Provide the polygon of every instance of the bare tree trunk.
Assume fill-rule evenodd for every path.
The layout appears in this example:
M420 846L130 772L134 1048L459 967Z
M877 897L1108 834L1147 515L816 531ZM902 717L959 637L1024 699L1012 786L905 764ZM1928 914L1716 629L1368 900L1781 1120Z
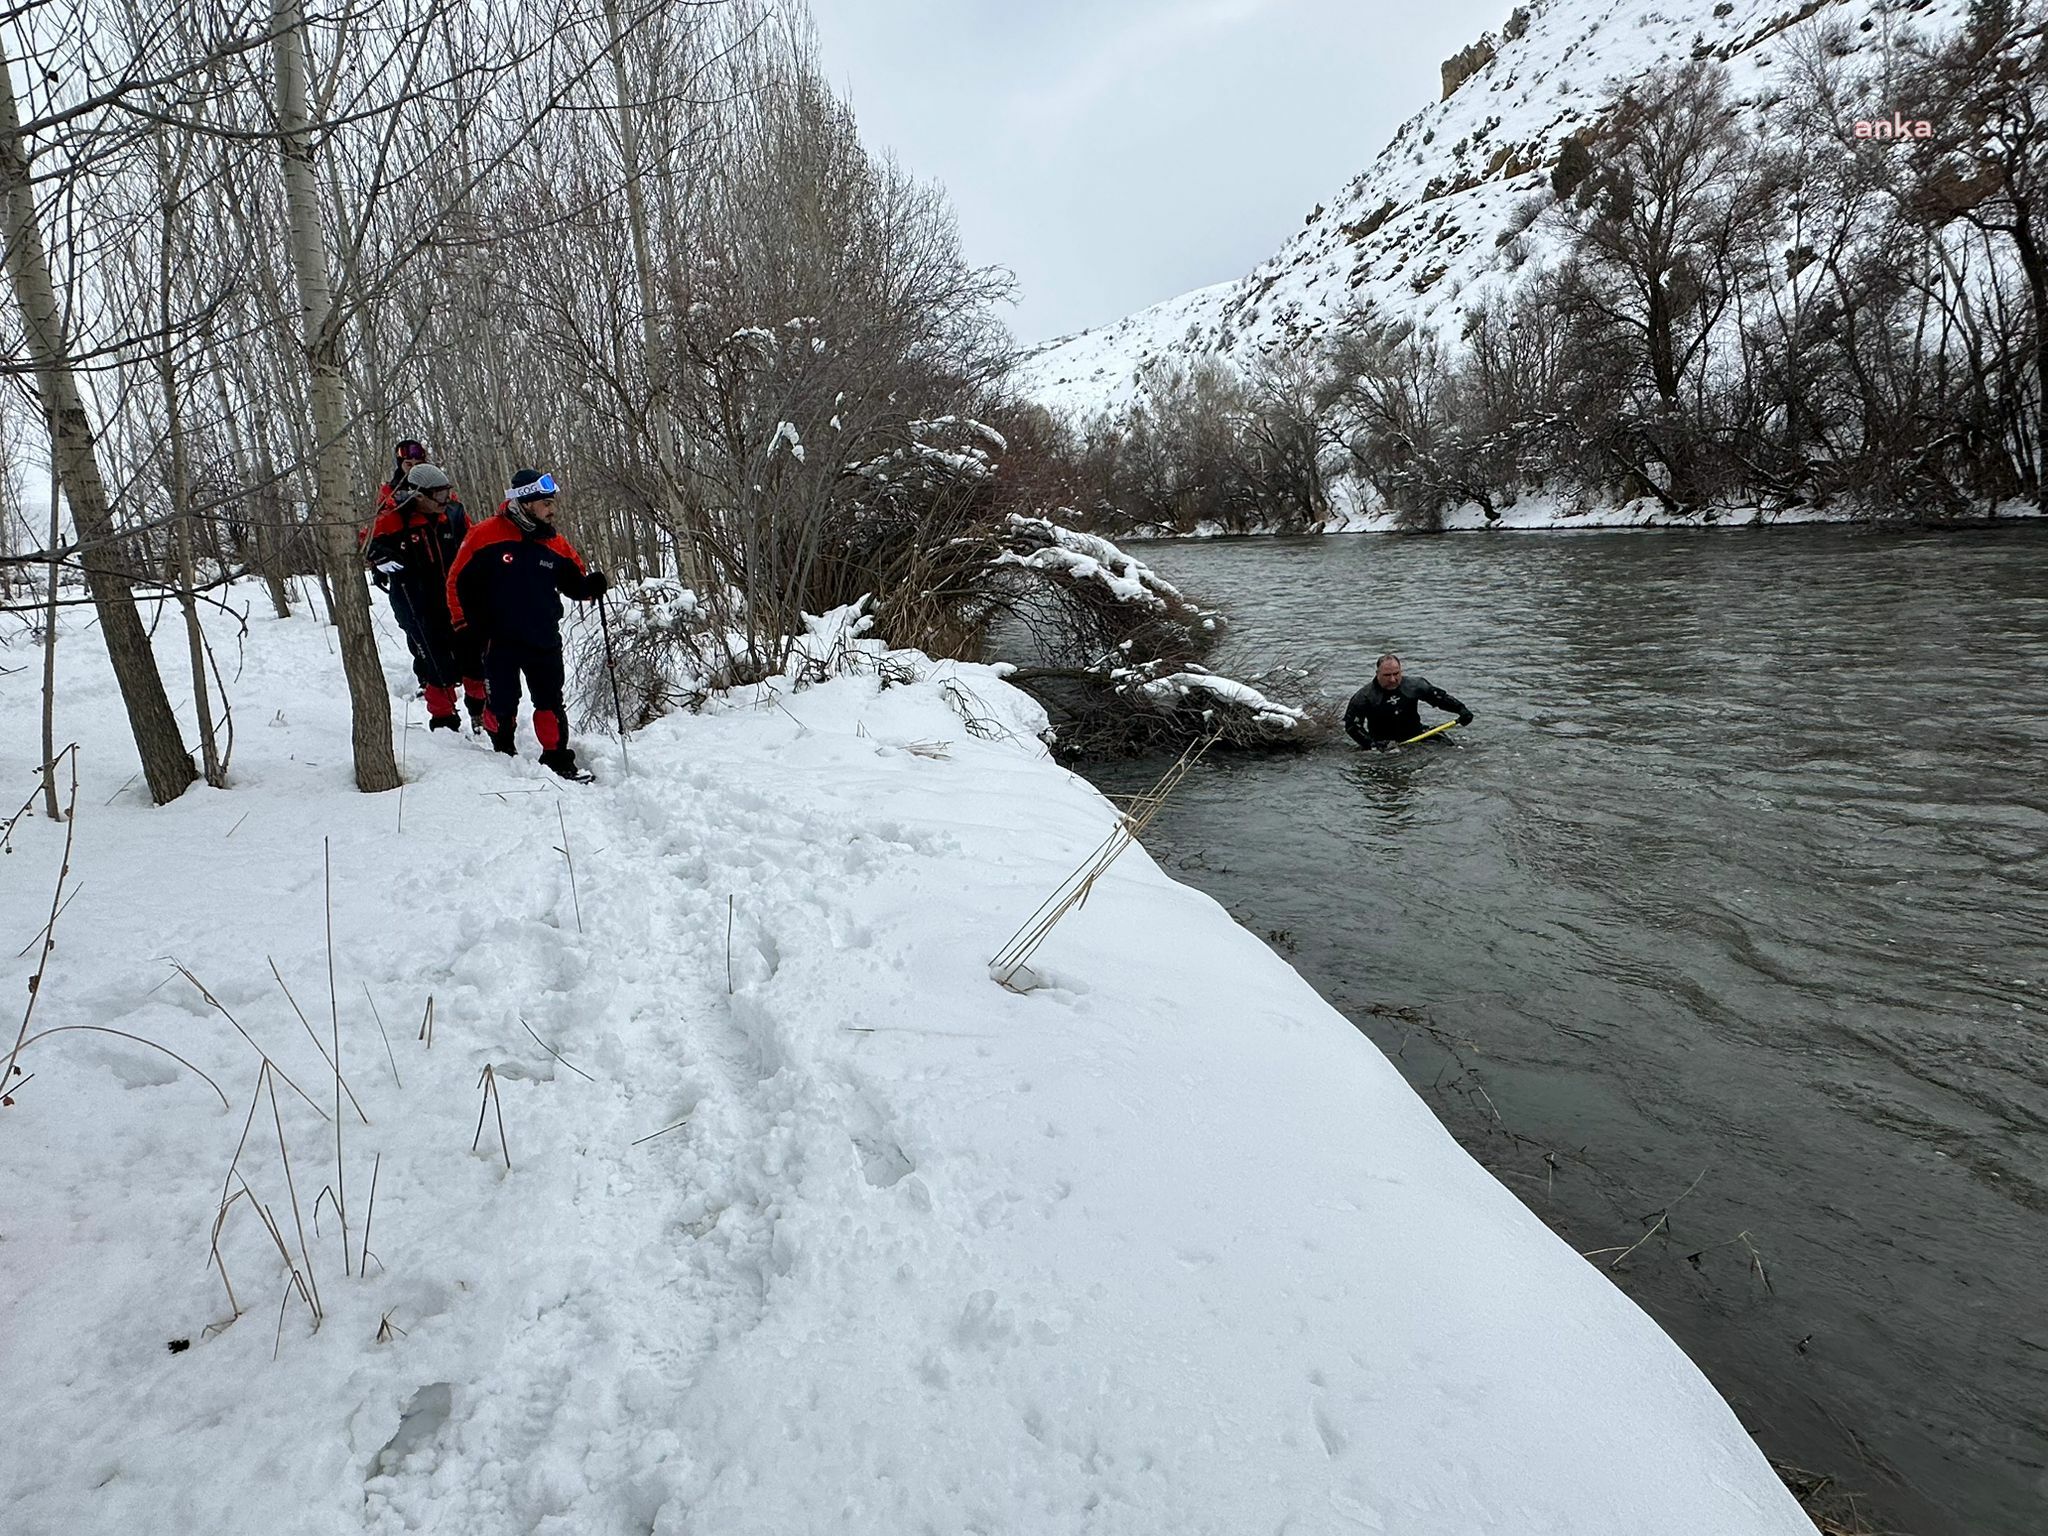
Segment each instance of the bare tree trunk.
M657 276L647 212L640 143L639 109L633 99L626 65L623 22L617 0L606 0L607 40L617 106L619 145L624 171L623 181L641 317L642 367L647 385L645 423L660 473L669 527L681 527L685 509L681 492L683 473L677 450L675 419L668 397L674 362L663 357L657 306ZM703 573L695 567L694 550L678 542L679 577L686 585L703 586Z
M36 371L37 386L50 434L54 470L63 485L81 547L81 560L153 800L160 805L178 797L195 776L123 570L105 486L97 462L94 433L71 368L41 229L37 221L30 167L8 62L0 59L0 199L4 199L4 229L8 271L23 320L25 349Z
M55 680L55 657L58 615L58 585L61 568L60 555L62 490L53 455L49 484L50 506L47 577L48 586L43 651L43 689L41 717L44 803L46 815L54 822L65 819L56 793L54 710Z
M265 584L277 619L290 617L289 597L284 580L280 550L282 531L272 526L272 513L282 505L274 477L274 469L266 449L253 469L261 476L262 489L243 503L245 511L253 504L254 514L248 522L254 565ZM252 466L220 366L216 363L213 373L224 426L229 440L231 457L245 485Z
M2038 434L2032 457L2037 506L2048 515L2048 256L2034 238L2034 223L2031 208L2021 202L2013 238L2031 298L2033 333L2031 339L2032 362L2038 391L2036 403Z
M305 22L301 0L274 0L272 12L280 129L290 228L290 247L302 314L316 444L315 528L351 702L353 754L357 787L366 793L393 789L402 782L394 752L390 700L375 642L365 582L351 536L348 422L345 382L341 367L341 318L334 305L308 115Z
M161 128L156 141L163 225L159 245L159 318L163 333L159 367L164 398L172 514L175 522L176 590L186 630L197 734L205 780L213 788L225 787L225 773L215 735L207 673L206 646L196 598L197 584L192 505L183 408L177 365L177 342L172 330L179 201L185 172L185 153L174 160L166 148Z

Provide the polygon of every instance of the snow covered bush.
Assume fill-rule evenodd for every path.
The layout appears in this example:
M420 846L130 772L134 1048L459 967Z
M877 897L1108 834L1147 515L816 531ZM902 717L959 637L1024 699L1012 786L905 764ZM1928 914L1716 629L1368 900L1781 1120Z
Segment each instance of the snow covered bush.
M658 578L617 588L606 600L609 631L593 612L578 615L568 643L576 718L616 725L621 716L629 732L679 708L697 708L717 691L747 680L730 645L714 633L698 595L672 579Z
M1317 738L1326 728L1305 672L1283 668L1247 683L1216 674L1199 663L1228 629L1222 614L1201 607L1111 541L1044 518L1010 514L1002 524L983 568L991 603L1007 623L989 623L991 650L1011 665L1008 680L1034 694L1054 722L1057 744L1071 754L1096 754L1145 750L1213 734L1236 746L1300 745Z

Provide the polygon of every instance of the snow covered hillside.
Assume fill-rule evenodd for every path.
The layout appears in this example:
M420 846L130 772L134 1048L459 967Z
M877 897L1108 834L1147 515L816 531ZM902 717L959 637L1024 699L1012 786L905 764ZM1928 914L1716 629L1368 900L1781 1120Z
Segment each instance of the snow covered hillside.
M1455 335L1462 315L1507 291L1545 255L1545 228L1528 224L1552 200L1548 177L1562 138L1589 126L1616 88L1660 65L1709 56L1725 63L1746 131L1763 143L1773 132L1771 114L1787 94L1793 53L1826 35L1832 52L1858 67L1873 65L1906 27L1936 36L1953 28L1967 8L1961 0L1530 0L1463 56L1455 89L1408 120L1362 174L1306 217L1305 226L1253 273L1171 299L1108 326L1056 341L1020 359L1015 377L1021 393L1083 421L1130 404L1141 368L1160 358L1186 362L1208 353L1245 366L1260 355L1310 344L1355 303Z
M75 848L49 970L0 1127L0 1522L12 1536L436 1531L440 1536L1000 1532L1791 1533L1810 1529L1723 1403L1672 1343L1457 1147L1383 1057L1265 947L1134 849L1039 953L1047 985L1020 995L989 980L989 956L1114 823L1113 808L1035 741L1036 710L985 669L904 658L919 678L886 686L874 669L650 727L622 754L599 734L578 741L601 781L585 789L412 724L403 796L353 793L340 676L316 621L209 618L236 702L234 785L151 810L138 790L99 640L75 617L60 648L60 738L80 741ZM0 866L0 992L23 1004L67 829L28 816ZM36 651L0 642L0 781L21 797L33 787ZM164 675L183 675L164 622Z

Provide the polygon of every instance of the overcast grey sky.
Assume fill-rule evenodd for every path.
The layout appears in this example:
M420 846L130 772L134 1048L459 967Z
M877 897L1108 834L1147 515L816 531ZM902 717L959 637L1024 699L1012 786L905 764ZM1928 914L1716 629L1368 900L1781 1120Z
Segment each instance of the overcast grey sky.
M850 98L870 146L893 150L909 171L945 183L957 211L969 259L1011 267L1021 281L1021 302L1007 319L1021 342L1102 324L1191 288L1240 276L1274 251L1312 209L1365 167L1401 122L1439 95L1439 62L1509 15L1509 0L814 0L826 71Z

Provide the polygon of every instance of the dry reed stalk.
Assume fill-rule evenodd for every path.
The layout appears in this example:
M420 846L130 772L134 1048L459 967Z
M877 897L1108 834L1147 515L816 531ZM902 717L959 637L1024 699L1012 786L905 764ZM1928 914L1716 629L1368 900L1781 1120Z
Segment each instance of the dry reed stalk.
M219 1245L220 1236L233 1204L246 1197L246 1191L241 1191L224 1200L216 1215L210 1235L210 1257L220 1273L231 1307L231 1315L228 1319L207 1325L204 1333L208 1338L222 1331L240 1318L243 1312L231 1283Z
M1124 851L1139 838L1181 782L1217 738L1213 734L1190 745L1152 788L1134 797L1114 829L1087 859L1057 887L1006 943L989 964L990 976L1005 988L1068 913L1084 904L1094 885Z
M725 965L728 983L728 996L732 995L734 991L731 954L731 944L734 916L734 895L728 894L728 920L725 933Z
M317 1275L305 1234L285 1137L275 1094L274 1082L269 1082L268 1091L282 1164L292 1205L300 1247L310 1285L309 1304L314 1312L316 1329L324 1312L317 1286ZM273 1219L273 1235L279 1238L282 1249L281 1234L276 1232ZM289 1263L289 1249L284 1249ZM306 1283L302 1282L302 1290L308 1289Z
M386 1029L381 1018L381 1012L375 1002L373 993L365 980L363 987L387 1054L387 1060L393 1073L395 1084L402 1089L402 1084Z
M324 1120L327 1113L277 1065L232 1014L187 967L173 959L170 963L174 970L192 984L206 1002L227 1020L277 1076L282 1080Z
M132 1033L107 1026L89 1025L59 1025L43 1030L17 1043L17 1053L53 1035L70 1032L92 1032L110 1034L150 1048L168 1056L204 1081L221 1098L224 1108L231 1109L231 1103L216 1081L190 1061L160 1043Z
M409 697L405 702L402 727L399 740L400 747L399 766L400 779L397 798L396 834L403 835L403 816L406 784L406 766L411 726L411 701Z
M416 1038L424 1043L427 1049L431 1050L434 1018L434 997L430 994L426 1004L419 1032Z
M508 1172L512 1169L502 1112L502 1104L493 1067L486 1063L479 1080L479 1085L483 1095L480 1106L478 1127L472 1141L472 1152L478 1151L486 1111L495 1108L502 1151Z
M211 1234L211 1255L220 1271L233 1311L230 1323L240 1316L242 1311L236 1298L219 1249L219 1238L229 1212L235 1200L242 1198L242 1194L229 1195L237 1174L239 1159L247 1141L267 1080L270 1064L267 1057L260 1065L250 1105L224 1181L222 1194Z
M1727 1246L1740 1245L1749 1256L1749 1269L1761 1282L1769 1293L1775 1290L1761 1256L1749 1232L1743 1229L1732 1237L1705 1246L1685 1256L1697 1269L1700 1260L1705 1254Z
M1660 1231L1669 1229L1669 1210L1695 1190L1703 1179L1708 1170L1703 1169L1702 1173L1677 1197L1655 1213L1656 1219L1640 1238L1624 1249L1606 1266L1611 1270L1616 1268ZM1596 1250L1596 1253L1606 1253L1613 1249Z
M565 858L572 895L572 903L579 935L584 932L572 854L569 846L570 840L566 830L566 822L561 801L557 801L558 820L562 835L562 844L557 849Z
M319 1214L323 1202L331 1205L335 1204L334 1187L329 1183L323 1185L320 1192L316 1197L312 1212L315 1222L315 1237L323 1236L319 1226Z
M287 1000L322 1060L338 1076L334 1062L329 1058L327 1048L319 1039L281 975L273 957L265 956ZM344 1088L362 1123L368 1126L367 1116L344 1081Z
M373 1255L369 1246L370 1234L374 1216L374 1205L381 1167L381 1151L373 1162L373 1173L362 1239L361 1256L357 1273L367 1277L367 1265ZM384 1268L380 1259L380 1271Z
M281 1351L282 1323L293 1289L297 1289L302 1299L307 1301L309 1308L315 1307L312 1300L307 1297L305 1281L295 1268L286 1281L281 1296L273 1347L273 1363L278 1358ZM318 1310L314 1308L316 1317L315 1330L318 1328Z
M531 1037L558 1062L587 1081L595 1083L595 1079L569 1061L537 1034L522 1016L519 1021Z
M646 1136L637 1139L629 1145L637 1146L666 1134L689 1123L689 1116Z
M317 1306L317 1295L308 1293L298 1260L293 1257L274 1212L257 1198L245 1177L240 1178L242 1187L236 1198L246 1197L278 1251L286 1267L289 1279L297 1283L301 1295L305 1297L316 1328L324 1319L324 1312Z
M323 837L323 893L332 1039L331 1061L335 1082L335 1108L334 1123L336 1154L336 1207L341 1229L345 1274L350 1274L343 1137L341 1052L339 1035L338 998L335 977L331 885L331 840Z
M52 923L46 922L43 928L36 933L17 953L16 958L23 958L49 931ZM61 916L82 889L82 881L73 886L69 894L64 897L62 904L53 915L52 921Z

